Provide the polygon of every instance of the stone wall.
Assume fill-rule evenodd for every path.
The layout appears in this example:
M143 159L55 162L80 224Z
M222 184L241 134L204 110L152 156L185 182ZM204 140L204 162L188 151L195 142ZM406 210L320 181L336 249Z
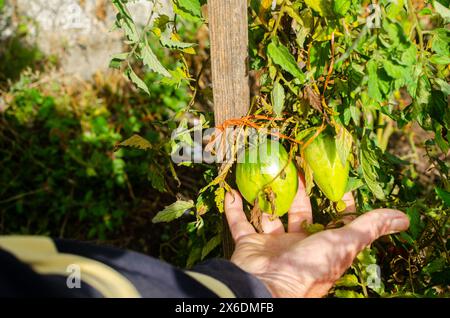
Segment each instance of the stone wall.
M25 41L36 46L44 53L48 55L54 55L58 57L61 65L61 70L66 74L75 74L87 80L98 70L107 70L111 54L121 52L123 44L121 31L112 31L116 12L110 0L7 0L0 18L0 41L12 36L19 24L26 23L28 31ZM130 11L135 21L140 24L144 24L147 20L153 5L153 1L145 0L139 0L129 4ZM170 0L156 0L156 11L172 16Z

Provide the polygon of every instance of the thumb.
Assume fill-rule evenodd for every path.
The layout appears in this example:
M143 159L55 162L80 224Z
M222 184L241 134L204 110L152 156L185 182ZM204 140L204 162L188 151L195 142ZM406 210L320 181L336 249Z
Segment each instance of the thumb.
M409 226L409 219L403 212L391 209L377 209L372 211L368 212L357 218L353 221L340 229L342 234L345 239L351 241L355 255L360 251L377 239L382 236L407 230Z

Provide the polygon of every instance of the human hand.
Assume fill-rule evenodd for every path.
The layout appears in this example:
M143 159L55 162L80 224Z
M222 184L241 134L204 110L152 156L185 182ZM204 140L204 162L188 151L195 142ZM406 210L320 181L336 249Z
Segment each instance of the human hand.
M326 295L335 282L348 269L359 252L381 236L406 230L409 226L409 220L405 214L397 210L387 209L378 209L365 213L341 228L328 230L309 235L303 230L301 225L303 221L312 223L312 210L309 198L306 193L304 180L299 176L299 188L288 214L288 232L286 233L282 222L277 218L272 221L270 215L263 213L261 224L264 233L259 234L248 221L244 212L242 198L236 190L227 193L225 199L225 211L230 230L236 245L231 261L244 270L258 277L267 287L274 297L321 297ZM355 205L352 193L347 193L343 199L347 207L345 212L355 212Z

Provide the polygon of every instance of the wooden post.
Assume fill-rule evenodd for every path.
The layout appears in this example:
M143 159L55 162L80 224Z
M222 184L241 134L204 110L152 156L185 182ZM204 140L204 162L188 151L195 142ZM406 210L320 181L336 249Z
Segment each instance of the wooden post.
M211 55L212 79L215 117L216 125L221 124L224 120L243 116L247 113L250 101L248 67L248 31L247 8L247 0L208 0L208 12L210 39Z
M248 68L248 33L247 0L208 0L208 12L210 40L213 96L214 102L215 124L219 125L228 119L241 117L247 114L250 102L250 94ZM224 233L223 237L224 257L230 258L234 248L234 244L229 231L226 220L224 218Z

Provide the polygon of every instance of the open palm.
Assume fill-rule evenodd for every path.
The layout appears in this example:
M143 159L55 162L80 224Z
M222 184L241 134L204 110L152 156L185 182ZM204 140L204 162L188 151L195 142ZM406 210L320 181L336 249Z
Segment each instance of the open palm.
M335 282L349 267L358 253L381 236L405 230L409 227L409 221L405 214L399 211L390 209L379 209L368 212L350 222L343 227L336 229L326 230L309 236L300 225L305 221L312 224L312 211L309 198L306 193L303 177L299 177L299 189L292 205L288 213L288 231L286 232L283 225L279 219L271 220L269 215L263 213L262 220L262 228L264 233L257 233L245 216L241 195L236 191L227 193L225 200L225 212L236 247L231 259L236 265L259 278L275 297L320 297L325 295ZM343 199L347 206L346 212L355 212L355 205L351 193L347 193Z

